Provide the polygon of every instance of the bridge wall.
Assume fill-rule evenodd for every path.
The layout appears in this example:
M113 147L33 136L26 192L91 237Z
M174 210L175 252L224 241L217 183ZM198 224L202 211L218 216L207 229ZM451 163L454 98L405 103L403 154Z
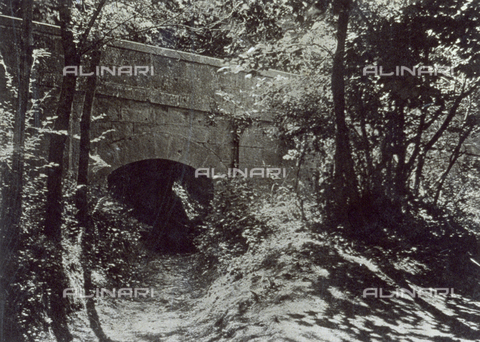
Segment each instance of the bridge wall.
M252 103L246 92L257 83L255 78L246 78L244 73L226 73L219 70L223 65L221 60L213 58L125 41L109 44L103 53L100 66L153 66L154 74L133 76L127 75L115 76L107 74L99 76L92 116L97 117L103 114L103 118L92 122L91 139L103 137L92 145L92 153L96 162L92 163L92 170L102 178L118 167L133 162L146 159L167 159L181 162L195 168L204 167L224 169L230 165L232 158L232 136L227 118L217 118L214 123L209 116L214 102L232 111L215 92L221 91L243 96L242 104L247 105ZM40 58L35 74L34 94L39 98L50 92L51 96L45 100L39 115L39 121L53 115L54 105L59 95L59 86L62 79L63 57L58 27L42 24L35 24L36 47L45 49L51 55ZM277 167L282 165L282 152L278 142L270 140L263 130L272 125L269 117L262 117L258 125L246 130L240 141L240 167ZM0 17L0 36L14 38L10 40L1 39L0 50L9 72L15 74L16 57L14 53L19 34L20 20L8 17ZM85 90L85 77L79 77L79 83L73 110L69 139L70 156L69 167L75 172L79 140L79 124ZM277 73L265 73L264 77L274 77ZM85 67L84 72L90 71Z

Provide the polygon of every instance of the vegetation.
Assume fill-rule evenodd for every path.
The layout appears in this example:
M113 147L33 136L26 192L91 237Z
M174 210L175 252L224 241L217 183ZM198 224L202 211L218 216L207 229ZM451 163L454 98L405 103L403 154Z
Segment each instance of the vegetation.
M210 205L209 213L204 219L199 228L200 232L196 242L196 246L200 253L204 255L207 268L219 264L224 267L230 262L231 258L240 256L249 250L253 248L272 231L259 219L253 214L258 208L257 202L259 197L257 193L245 180L224 178L215 183L216 195Z
M200 282L210 275L208 289L198 298L185 299L185 306L194 305L187 319L192 329L184 338L212 340L297 339L288 329L305 329L306 338L319 339L307 326L355 340L365 340L369 330L393 341L406 337L391 326L402 323L418 333L411 322L422 321L439 332L431 340L476 340L479 331L472 325L478 317L479 245L479 115L480 78L479 9L475 1L376 1L218 0L146 2L124 1L19 1L2 2L2 13L22 17L21 40L16 46L18 70L14 70L1 58L3 77L0 113L1 228L0 341L37 341L50 329L57 341L74 341L71 318L85 307L88 322L98 341L110 341L109 333L102 327L95 299L64 299L63 290L72 284L88 293L101 286L124 287L142 286L147 276L136 271L153 256L142 243L141 234L149 228L89 178L92 110L95 98L96 78L90 78L82 105L80 152L72 156L66 147L78 80L75 75L64 76L58 94L39 94L36 87L38 66L49 51L34 48L32 19L60 25L64 65L98 65L105 45L116 39L128 39L222 58L231 63L231 70L255 77L271 67L290 73L273 79L259 78L248 102L221 91L223 102L212 107L211 123L223 116L229 120L232 136L232 168L240 164L240 136L264 113L274 113L274 126L268 133L288 147L285 159L292 161L296 167L293 181L262 184L235 179L216 180L214 198L197 228L194 242L197 249L195 275ZM390 297L381 302L360 296L369 287L417 289L423 287L454 288L456 293L438 304L418 296L410 301ZM425 67L423 74L384 75L402 66L413 68ZM75 173L65 171L68 158L79 159ZM184 207L194 202L182 187L180 199ZM371 66L380 67L380 73L364 73ZM431 69L444 70L454 67L451 75ZM440 331L438 324L447 324L448 331ZM459 307L466 307L474 313L465 314ZM386 324L372 324L376 318ZM369 316L366 324L359 316ZM288 311L289 318L278 313Z

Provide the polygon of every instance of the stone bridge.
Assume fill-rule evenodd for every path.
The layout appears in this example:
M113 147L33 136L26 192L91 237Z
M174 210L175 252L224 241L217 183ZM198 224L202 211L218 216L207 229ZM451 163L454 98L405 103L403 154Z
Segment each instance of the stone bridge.
M118 41L107 46L102 55L100 65L110 69L102 68L102 74L98 79L92 116L100 118L92 122L91 137L94 141L92 154L94 172L105 175L122 166L142 160L157 159L174 161L196 168L214 168L221 171L231 166L233 160L237 157L240 168L267 167L278 167L282 164L280 145L265 135L265 128L271 127L271 118L267 116L260 117L257 124L245 130L236 146L231 131L230 121L227 116L212 118L213 106L221 107L233 114L242 110L224 102L217 92L234 94L244 107L252 104L252 100L247 91L257 83L257 78L248 76L243 72L234 73L218 70L224 66L222 60L214 58L126 41ZM39 64L35 72L34 94L39 98L50 91L53 96L50 100L46 100L37 120L42 121L52 113L53 107L48 105L59 96L58 86L61 81L64 66L58 26L37 23L34 27L36 47L45 49L50 55L39 58ZM15 47L21 20L10 17L0 16L0 36L15 38L10 40L1 39L0 52L9 72L15 75L16 56ZM79 124L85 93L85 77L79 76L78 89L74 105L70 131L70 169L75 171L78 146ZM135 66L146 66L148 71L135 73ZM282 73L276 72L265 72L264 77L273 77ZM88 74L87 65L81 70L77 69L77 74ZM74 72L71 67L65 72Z
M159 217L168 212L169 218L186 221L186 214L178 205L178 198L171 194L174 182L180 182L194 199L203 202L210 196L212 185L209 179L193 177L196 168L215 168L215 173L224 172L237 161L239 169L282 167L283 150L279 143L270 139L265 132L272 124L271 117L264 115L242 133L239 140L233 138L231 120L228 115L212 115L220 107L232 115L250 106L254 103L248 92L260 79L243 73L225 72L223 60L126 41L115 41L103 50L99 68L93 72L98 75L92 117L91 137L92 145L90 175L94 183L107 181L114 192L135 207L140 218L155 227L159 225ZM36 48L44 51L37 60L33 75L33 97L44 100L33 116L32 122L39 127L54 115L55 104L59 96L59 87L65 71L79 75L69 132L69 173L76 175L80 129L80 118L86 92L86 75L91 72L86 65L64 67L59 28L51 25L35 23L34 30ZM0 40L0 51L3 62L0 66L0 96L7 94L6 70L11 76L16 74L18 44L21 20L0 15L0 36L13 38ZM217 92L232 94L239 102L236 106L225 101ZM282 73L266 72L261 77L274 77Z

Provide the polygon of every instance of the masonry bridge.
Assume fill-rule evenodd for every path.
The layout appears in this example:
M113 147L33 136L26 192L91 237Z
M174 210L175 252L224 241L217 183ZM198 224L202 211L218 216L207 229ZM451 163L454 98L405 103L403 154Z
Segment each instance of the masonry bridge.
M267 136L266 129L271 127L271 118L266 115L258 118L257 124L247 128L237 140L232 133L231 120L226 116L212 116L213 108L222 108L233 114L254 103L247 90L256 85L258 78L248 77L244 72L234 73L219 71L225 64L219 59L126 41L117 41L107 46L103 52L97 73L97 84L92 116L93 120L90 135L92 140L91 179L95 182L107 181L115 194L135 207L138 215L142 220L154 226L165 224L165 220L188 221L187 213L179 207L179 195L174 195L175 184L181 184L187 191L189 196L203 203L211 196L212 181L206 177L194 178L195 170L199 168L215 169L216 173L224 171L237 162L240 169L249 168L282 167L282 146ZM69 171L75 175L78 159L80 120L86 89L86 79L93 76L81 76L92 72L86 66L64 69L59 27L37 23L34 27L36 48L42 49L49 54L42 54L34 71L33 96L39 99L50 93L34 116L35 124L39 126L53 115L56 101L59 95L59 87L64 72L75 72L79 76L69 132ZM0 51L4 66L0 68L2 82L0 92L6 94L5 71L15 75L18 55L16 50L22 20L3 16L0 19L0 36L14 38L10 40L1 39ZM224 101L218 92L229 93L240 99L241 106L235 106ZM275 77L279 72L267 72L262 77Z

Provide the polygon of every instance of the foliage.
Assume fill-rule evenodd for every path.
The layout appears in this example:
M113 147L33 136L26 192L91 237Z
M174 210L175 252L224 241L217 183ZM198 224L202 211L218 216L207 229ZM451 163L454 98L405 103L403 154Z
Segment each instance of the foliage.
M23 232L19 249L17 277L11 285L10 293L15 297L14 301L18 310L16 319L19 323L25 338L29 341L33 341L44 332L48 330L52 321L47 314L49 303L49 295L59 289L52 289L48 282L49 277L65 267L67 275L71 279L82 279L80 257L76 251L79 247L81 231L78 226L75 217L76 209L72 199L75 187L73 182L66 182L64 191L66 199L63 218L65 223L63 227L65 238L64 246L68 255L62 264L58 263L58 252L53 245L44 235L41 225L45 200L45 177L38 177L36 172L31 172L26 179L24 201L24 215L22 219ZM141 224L129 216L127 211L111 199L105 196L93 215L95 222L96 229L93 243L94 251L90 261L92 269L105 276L107 284L97 284L97 286L126 287L134 287L137 282L137 265L144 255L139 244ZM67 311L78 310L82 308L78 302L72 302ZM66 285L72 287L84 286L82 280ZM94 197L94 201L99 198Z
M400 301L386 297L381 301L361 298L365 288L379 286L392 293L399 288L451 287L455 288L455 298L467 302L478 300L478 269L461 250L468 247L461 242L456 232L458 228L453 221L444 220L442 227L438 227L439 220L425 209L413 212L404 221L404 225L413 225L408 242L406 237L392 234L384 235L391 245L384 245L327 233L316 234L306 230L295 204L295 196L282 189L256 210L266 223L275 227L275 231L253 249L231 260L223 273L213 281L207 293L200 301L193 327L195 337L207 340L216 339L221 341L242 340L253 340L260 336L275 340L285 338L289 332L293 341L300 331L309 330L311 337L319 329L331 329L331 337L341 329L334 323L346 316L358 317L359 328L365 318L384 317L384 311L375 310L381 305L387 312L393 305L400 314L389 315L389 319L401 321L407 312L430 312L434 318L433 328L440 322L447 323L446 316L439 315L438 305L447 305L452 301L454 296L437 300L434 305L422 305L433 303L429 299ZM365 309L351 315L351 308L361 304ZM418 317L415 313L416 320L411 326L414 330L418 325ZM468 340L474 340L479 332L475 331ZM348 340L359 340L363 338L351 335ZM366 325L363 331L370 331L372 326ZM345 337L353 331L348 326ZM384 220L387 221L389 213L384 213ZM471 323L479 317L471 317ZM396 218L390 218L393 225ZM424 239L429 239L426 246Z
M21 227L16 258L17 269L13 271L15 275L9 287L10 299L16 308L15 317L5 317L5 320L14 319L18 322L19 333L27 340L33 341L34 337L42 330L46 329L51 321L46 314L48 306L48 295L53 291L46 281L47 274L54 274L62 265L48 260L57 252L46 241L39 223L44 216L43 207L45 203L45 196L43 192L45 185L46 173L49 167L45 163L42 154L38 152L45 133L38 128L38 116L48 95L38 96L36 78L40 61L49 54L44 49L36 49L32 52L33 62L30 84L30 107L26 113L25 142L22 157L25 164L22 192L22 214L19 221ZM14 103L18 100L17 79L11 75L11 71L4 62L3 56L0 56L0 63L3 68L6 83L2 93L3 97L0 106L0 159L2 194L1 207L5 210L5 193L10 185L6 184L5 171L12 168L13 142L13 125L15 109Z
M145 256L145 251L141 249L140 241L142 229L142 224L129 215L129 211L124 209L121 204L108 195L106 195L98 200L97 207L91 215L95 223L95 232L92 256L91 255L92 270L98 270L103 274L105 274L107 279L112 286L129 287L133 287L138 280L136 277L136 266L141 259Z
M351 209L369 210L375 204L362 205L375 198L391 203L393 210L400 214L406 210L406 202L417 203L416 198L449 209L457 215L461 213L452 207L450 193L461 187L466 178L460 174L456 164L470 165L469 169L461 168L471 177L476 178L473 165L476 148L472 149L473 139L478 133L478 75L473 70L479 59L478 49L468 42L478 41L478 31L473 28L477 15L472 2L464 5L437 0L427 3L399 4L351 2L350 14L351 22L346 42L345 63L345 94L348 135L360 199ZM280 38L252 46L235 60L246 70L279 66L278 60L285 60L284 69L297 71L299 75L284 81L271 82L262 95L266 107L273 107L276 112L277 135L288 144L289 152L286 158L299 160L312 159L314 163L304 163L304 168L317 167L321 174L318 178L322 198L328 197L333 178L333 158L338 142L332 140L337 129L333 124L333 98L330 91L332 59L335 43L331 14L324 13L312 19L314 25L301 25L291 17L288 27ZM370 65L382 66L386 70L395 70L395 66L417 66L422 65L455 66L454 77L434 75L386 77L362 75L363 68ZM470 207L475 207L475 196L471 197Z
M215 185L215 194L203 223L200 227L201 233L196 239L195 243L200 253L202 253L209 264L208 266L213 266L218 262L222 265L226 265L231 258L240 255L253 248L271 233L271 229L266 226L265 222L257 218L254 213L259 196L247 181L243 179L231 178L226 178L217 181Z
M46 314L48 302L48 295L52 290L45 280L48 273L53 272L53 269L59 266L48 262L53 251L46 241L41 229L37 221L43 214L41 209L45 199L40 193L44 185L42 181L36 181L29 178L26 183L26 189L32 196L24 199L26 203L25 213L22 219L23 232L21 236L20 244L18 254L18 268L16 280L11 286L11 294L16 296L15 303L19 310L17 319L20 324L24 337L32 341L35 336L42 331L46 330L50 321Z
M186 1L177 1L177 8L183 12L182 24L168 30L171 34L167 47L218 57L232 57L260 41L268 41L280 37L282 33L282 28L277 18L283 16L287 10L283 2L278 0L272 1L243 1L218 0Z

